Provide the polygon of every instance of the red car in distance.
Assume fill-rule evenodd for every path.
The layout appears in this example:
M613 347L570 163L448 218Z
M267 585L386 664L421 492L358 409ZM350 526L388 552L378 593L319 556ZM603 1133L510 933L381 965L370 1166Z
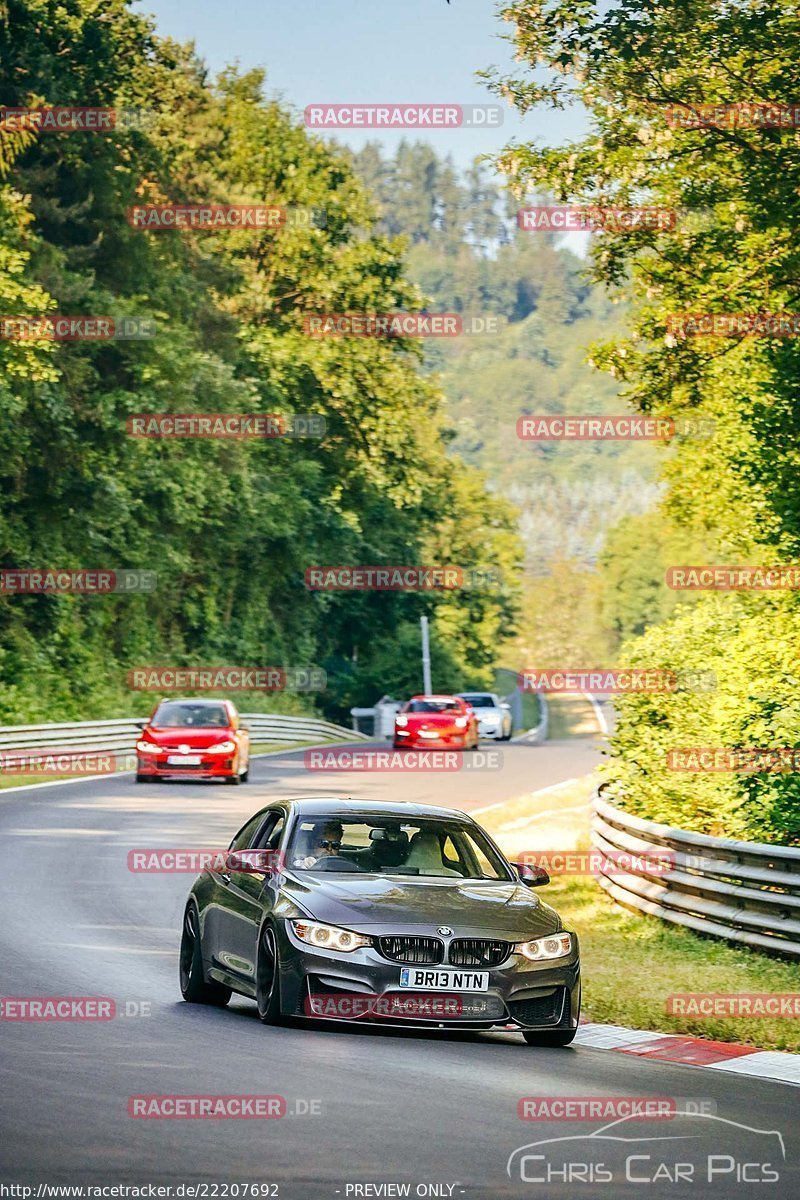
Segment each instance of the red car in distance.
M395 748L446 748L472 750L478 747L478 724L474 710L460 697L449 695L419 695L410 699L396 715L393 744Z
M185 778L224 779L235 785L248 780L250 740L248 730L241 725L236 707L228 700L192 699L171 699L161 701L156 707L136 744L137 760L136 782L140 783L168 777Z

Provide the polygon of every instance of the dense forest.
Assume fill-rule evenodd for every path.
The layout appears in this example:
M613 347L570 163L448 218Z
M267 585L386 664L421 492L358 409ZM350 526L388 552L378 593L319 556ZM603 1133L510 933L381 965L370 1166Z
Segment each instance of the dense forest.
M425 366L444 390L452 451L484 472L492 491L517 512L525 553L524 597L515 642L504 650L504 661L514 665L612 662L623 637L666 615L678 600L672 592L663 596L661 559L650 552L645 560L631 561L630 546L664 490L657 476L675 448L642 441L522 441L516 434L517 419L528 414L580 415L630 412L616 379L591 365L589 348L597 339L623 327L625 303L589 277L588 264L553 233L521 231L516 216L522 199L513 195L503 177L479 162L462 174L424 143L405 142L390 159L373 142L352 157L356 169L378 201L379 227L387 234L403 237L407 272L429 298L432 309L498 317L497 333L425 343ZM644 544L654 545L652 529L648 526Z
M389 690L418 688L418 616L431 614L434 675L454 687L489 682L499 643L514 627L520 555L514 517L507 504L489 494L479 472L449 453L441 390L423 368L419 342L401 338L317 339L304 334L304 316L312 312L418 310L424 299L404 268L402 245L377 225L373 202L344 154L306 133L298 117L265 97L263 74L229 71L212 81L192 50L156 36L152 23L121 0L9 0L0 18L0 92L7 107L96 106L145 112L147 119L97 131L52 132L3 124L0 136L0 311L7 316L58 314L133 317L151 322L156 336L94 341L0 340L0 567L148 569L157 573L156 591L131 595L1 595L0 600L0 721L17 722L144 711L148 698L125 692L126 670L140 664L321 665L328 673L328 689L316 702L334 717ZM126 436L126 418L139 412L317 414L327 423L322 438L158 440ZM500 586L433 593L318 592L303 586L309 565L338 564L452 564L496 573ZM265 229L152 231L134 228L125 215L134 204L165 203L270 203L322 212L324 220ZM309 698L278 696L272 705L309 704ZM271 700L247 695L245 709Z

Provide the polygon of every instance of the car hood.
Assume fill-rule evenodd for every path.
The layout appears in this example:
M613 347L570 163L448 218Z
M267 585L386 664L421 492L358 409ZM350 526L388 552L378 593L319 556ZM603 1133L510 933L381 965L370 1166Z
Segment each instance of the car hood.
M386 876L331 873L315 874L303 872L286 874L284 881L284 895L313 918L323 922L375 933L378 925L388 932L435 933L438 926L445 924L452 927L456 936L476 936L489 935L510 940L520 940L552 933L562 927L557 914L525 885L508 881L488 882L449 879L438 882Z
M167 727L155 729L149 726L144 729L142 737L147 740L161 746L172 746L185 745L193 749L199 749L235 738L234 730L217 727Z

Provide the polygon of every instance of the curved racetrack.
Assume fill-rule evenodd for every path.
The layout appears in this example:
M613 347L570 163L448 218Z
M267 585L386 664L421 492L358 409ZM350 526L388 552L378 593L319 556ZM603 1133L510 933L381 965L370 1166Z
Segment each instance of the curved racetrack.
M574 1126L523 1123L516 1106L525 1095L711 1097L722 1117L762 1129L783 1131L788 1161L778 1188L731 1183L725 1198L800 1194L795 1158L800 1091L788 1086L580 1047L558 1050L528 1048L514 1032L468 1035L334 1028L265 1028L257 1021L253 1003L235 999L224 1012L186 1005L178 993L176 959L182 908L191 875L135 875L126 868L130 848L224 846L246 817L274 795L332 793L409 798L471 809L590 771L598 752L589 742L504 747L505 767L494 775L308 776L301 751L254 760L250 784L242 788L197 784L135 786L131 775L0 793L0 866L5 910L0 930L3 995L106 995L121 1008L147 1001L151 1015L123 1016L106 1023L2 1022L2 1179L23 1183L277 1183L282 1200L401 1194L378 1185L409 1183L410 1193L471 1198L600 1196L705 1197L698 1184L621 1185L513 1182L505 1172L509 1153L526 1142L575 1132ZM310 1103L318 1114L273 1120L133 1120L127 1114L130 1094L283 1094L290 1109ZM620 963L619 987L636 987Z

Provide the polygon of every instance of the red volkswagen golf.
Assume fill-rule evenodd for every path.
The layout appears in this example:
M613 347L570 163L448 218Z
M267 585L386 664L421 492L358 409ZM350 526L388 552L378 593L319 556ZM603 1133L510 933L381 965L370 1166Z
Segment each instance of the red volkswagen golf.
M410 699L395 717L394 748L434 748L475 749L478 745L478 728L476 714L462 698L448 695L420 695Z
M140 783L159 778L176 777L221 778L235 784L246 782L249 771L249 732L242 726L235 706L228 700L181 699L160 701L136 744L137 756L136 781Z

